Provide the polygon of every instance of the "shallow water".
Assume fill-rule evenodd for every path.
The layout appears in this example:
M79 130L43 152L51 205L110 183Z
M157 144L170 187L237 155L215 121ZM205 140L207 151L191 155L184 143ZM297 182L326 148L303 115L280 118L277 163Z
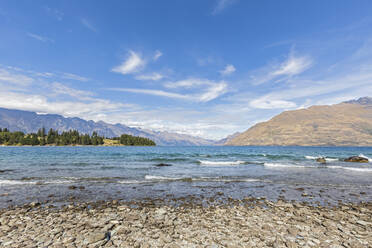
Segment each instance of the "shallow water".
M272 200L282 196L288 199L336 203L338 200L354 202L372 200L372 162L364 164L348 163L341 161L347 157L360 154L372 158L372 148L298 147L0 147L0 207L17 204L23 204L34 200L42 201L46 199L63 202L70 197L83 201L115 199L138 199L148 197L165 197L171 195L176 197L189 195L204 196L212 196L219 192L229 197L238 198L249 196L264 196ZM319 155L327 158L327 165L318 164L315 160ZM69 189L71 185L85 187L73 190ZM155 166L161 163L171 166ZM312 197L302 196L303 192Z

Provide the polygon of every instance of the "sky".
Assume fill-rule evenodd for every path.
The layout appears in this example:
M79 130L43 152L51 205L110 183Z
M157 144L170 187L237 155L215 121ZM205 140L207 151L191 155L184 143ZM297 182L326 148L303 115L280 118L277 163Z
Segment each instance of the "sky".
M219 139L238 131L242 132L259 122L268 120L283 111L304 108L312 105L333 104L360 97L372 95L372 0L318 0L308 1L286 0L280 1L268 0L254 1L232 0L163 0L157 1L143 0L129 1L67 0L63 1L51 0L3 0L0 4L0 107L63 115L67 117L79 117L87 120L102 121L155 130L183 133L210 139Z

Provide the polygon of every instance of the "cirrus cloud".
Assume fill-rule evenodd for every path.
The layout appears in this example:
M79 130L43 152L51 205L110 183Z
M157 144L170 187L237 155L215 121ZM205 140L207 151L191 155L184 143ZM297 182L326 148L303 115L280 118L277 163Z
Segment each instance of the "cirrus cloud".
M154 72L154 73L151 74L139 75L134 78L138 80L151 81L149 80L153 81L157 81L162 79L165 77L162 74Z
M221 71L220 72L221 75L226 76L231 74L235 72L236 70L236 68L231 64L227 64L229 65L225 65L227 66Z
M131 74L138 72L144 68L146 64L146 61L137 53L131 50L129 50L129 54L126 60L122 62L123 63L118 66L115 67L111 70L114 72L119 73L124 75Z
M164 84L164 87L172 89L183 88L203 88L194 93L184 94L179 93L155 89L149 89L127 88L109 88L106 90L134 93L144 94L164 97L178 99L187 100L197 102L208 102L228 92L228 85L225 81L215 82L210 80L202 79L187 79L174 82L169 82Z

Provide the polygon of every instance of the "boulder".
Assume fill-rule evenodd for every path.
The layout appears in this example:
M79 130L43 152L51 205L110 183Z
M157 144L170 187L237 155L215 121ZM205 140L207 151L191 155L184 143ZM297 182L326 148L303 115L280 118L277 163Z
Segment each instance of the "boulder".
M358 156L354 156L344 159L345 162L354 162L363 163L367 163L370 161L367 158Z
M324 164L326 163L326 159L324 157L320 157L316 159L316 162Z

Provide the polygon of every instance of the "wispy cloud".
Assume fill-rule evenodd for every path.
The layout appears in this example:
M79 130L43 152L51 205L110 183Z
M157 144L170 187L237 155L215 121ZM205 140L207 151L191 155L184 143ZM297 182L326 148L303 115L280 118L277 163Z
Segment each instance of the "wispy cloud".
M197 58L197 64L200 66L205 66L210 65L216 63L216 60L219 60L217 59L216 58L211 56L206 56L208 57Z
M0 107L14 109L18 109L25 110L48 113L60 114L66 116L74 117L78 116L89 119L94 116L100 113L107 113L112 111L116 111L121 108L126 107L124 104L116 103L106 100L101 99L97 99L90 101L82 101L76 100L72 101L60 100L56 100L48 99L46 96L37 94L24 94L13 92L0 92Z
M88 20L85 18L81 18L81 22L83 26L94 32L97 32L98 31L96 27Z
M272 72L273 77L274 76L280 76L282 75L287 76L291 76L299 74L308 69L312 64L312 60L308 57L307 56L297 57L290 55L288 59L280 65L280 67L276 70Z
M91 92L73 88L59 82L53 82L51 78L42 76L45 74L14 67L9 67L8 69L0 68L0 85L2 89L0 92L0 107L14 109L26 110L47 113L61 114L65 116L78 117L98 120L104 115L120 111L124 108L128 110L137 107L133 105L115 102L97 97ZM17 87L8 87L8 85L14 85Z
M62 73L62 78L74 80L78 81L85 82L89 81L89 78L88 78L74 74L70 73Z
M308 69L313 65L313 59L309 56L296 56L292 51L286 60L280 63L273 63L258 69L252 72L250 76L250 80L252 84L257 85L274 81L278 82L286 80L294 76L298 75L302 73Z
M24 75L10 72L10 71L2 69L0 69L0 82L2 82L14 84L22 86L25 86L30 84L34 81L31 77Z
M58 21L62 21L64 16L64 13L61 11L57 9L51 8L47 6L44 8L47 13L51 16L57 19Z
M161 90L155 89L147 89L125 88L110 88L107 90L144 94L171 98L187 100L197 102L208 102L228 92L228 85L225 81L215 82L210 80L200 79L189 79L173 82L164 83L164 87L172 89L181 88L188 88L203 87L203 88L194 93L184 94Z
M218 14L228 7L232 5L234 3L238 1L236 0L217 0L214 8L213 9L212 14L214 15Z
M228 92L228 84L224 81L217 82L210 80L206 79L192 78L187 79L174 82L168 82L164 84L164 87L171 89L182 88L190 89L195 88L200 88L199 93L195 93L191 95L189 95L189 99L194 101L203 102L207 102L219 97L224 94Z
M28 36L34 39L44 42L53 42L55 41L47 37L42 36L32 33L27 33L27 37Z
M93 95L93 93L92 92L74 89L63 84L58 82L53 82L55 83L50 84L49 88L50 86L51 91L59 95L68 95L76 98L85 99L92 99L90 98L86 98Z
M227 66L221 71L220 72L221 75L226 76L231 74L235 72L236 70L236 68L231 64L227 64L229 65L225 65Z
M138 72L144 68L146 64L146 61L137 53L131 50L130 49L127 59L120 64L120 65L113 68L112 71L118 73L125 75L134 73Z
M219 97L220 96L228 92L228 87L227 83L223 82L221 82L213 85L208 88L207 91L202 94L201 94L196 98L201 102L207 102Z
M161 51L157 50L156 50L154 55L153 58L154 61L158 60L163 54Z
M251 101L250 104L251 107L258 109L281 109L294 108L297 106L296 103L288 101L282 100L272 100L264 97L262 98L256 99Z
M170 82L164 83L164 87L169 88L193 88L201 86L209 86L217 84L213 81L206 79L193 78L189 78L187 79L181 80L173 82Z
M157 81L162 79L165 77L162 74L154 72L154 73L151 74L139 75L134 78L138 80L149 81Z
M166 97L171 98L184 99L188 99L190 98L186 95L184 95L176 93L169 92L161 90L149 89L143 89L125 88L109 88L108 90L118 91L125 92L137 93L150 95Z

